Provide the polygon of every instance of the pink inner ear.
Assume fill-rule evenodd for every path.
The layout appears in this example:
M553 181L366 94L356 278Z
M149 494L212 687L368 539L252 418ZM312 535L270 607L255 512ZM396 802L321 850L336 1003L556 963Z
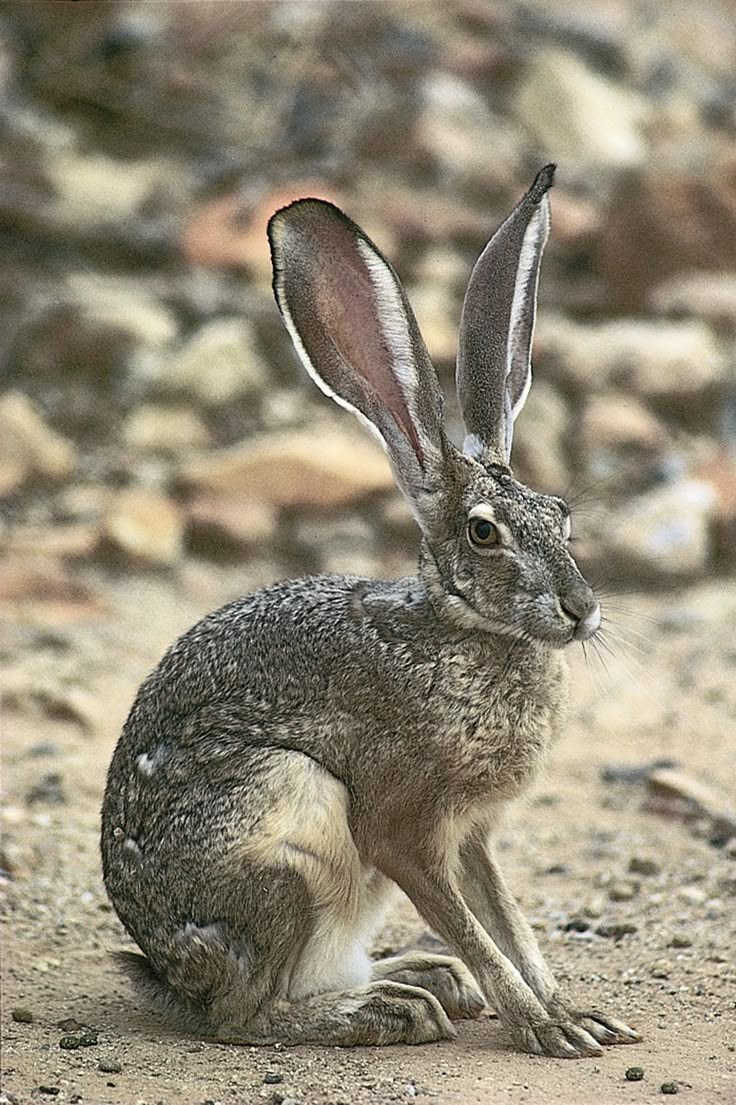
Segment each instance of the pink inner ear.
M309 276L314 292L314 306L328 337L343 359L376 394L410 442L421 464L424 458L417 432L401 390L392 370L392 352L382 329L375 289L367 266L357 251L355 239L349 227L335 221L319 227L320 249L311 253L309 267L313 270ZM315 369L331 384L321 364L315 363Z

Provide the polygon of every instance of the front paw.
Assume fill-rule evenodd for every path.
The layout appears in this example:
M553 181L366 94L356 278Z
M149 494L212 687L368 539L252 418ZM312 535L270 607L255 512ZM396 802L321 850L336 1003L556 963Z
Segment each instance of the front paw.
M596 1038L584 1027L571 1020L555 1020L551 1019L522 1026L515 1026L512 1030L516 1041L522 1049L534 1055L562 1058L582 1058L602 1055L602 1048Z
M587 1010L583 1011L572 1009L559 999L556 999L547 1006L550 1017L569 1020L583 1029L601 1045L610 1045L634 1043L640 1041L642 1037L637 1031L628 1026L625 1022L596 1010Z

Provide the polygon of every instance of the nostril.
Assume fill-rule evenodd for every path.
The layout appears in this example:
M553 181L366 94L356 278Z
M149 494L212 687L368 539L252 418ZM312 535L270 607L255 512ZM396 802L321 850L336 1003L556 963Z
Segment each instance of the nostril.
M579 602L570 596L559 597L559 604L562 611L568 618L576 624L575 637L586 638L593 635L601 625L601 611L600 606L594 599L592 603L589 599Z
M559 598L559 605L564 614L572 620L576 622L580 621L582 615L575 607L572 600L568 599Z

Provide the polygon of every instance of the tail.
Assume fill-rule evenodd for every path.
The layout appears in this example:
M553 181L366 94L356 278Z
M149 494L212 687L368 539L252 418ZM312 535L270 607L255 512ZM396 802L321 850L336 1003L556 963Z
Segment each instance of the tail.
M145 955L129 951L112 952L113 958L129 978L136 990L162 1019L181 1031L200 1036L210 1036L214 1033L206 1010L176 993L156 971L150 961Z

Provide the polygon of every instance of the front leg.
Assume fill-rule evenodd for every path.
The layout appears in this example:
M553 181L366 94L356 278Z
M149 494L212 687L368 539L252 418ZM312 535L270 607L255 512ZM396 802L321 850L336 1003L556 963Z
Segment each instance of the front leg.
M464 843L460 853L460 883L463 896L480 923L501 950L516 967L524 980L551 1016L556 1019L573 1019L601 1044L631 1043L640 1039L640 1035L619 1019L594 1011L579 1011L571 1009L561 997L558 985L544 959L534 934L507 885L485 839L473 836Z
M601 1054L601 1048L593 1035L563 1012L560 1016L550 1014L514 965L501 951L468 907L440 854L395 843L390 854L380 866L407 894L427 922L448 944L470 969L487 1001L494 1007L521 1047L534 1054L571 1058Z

